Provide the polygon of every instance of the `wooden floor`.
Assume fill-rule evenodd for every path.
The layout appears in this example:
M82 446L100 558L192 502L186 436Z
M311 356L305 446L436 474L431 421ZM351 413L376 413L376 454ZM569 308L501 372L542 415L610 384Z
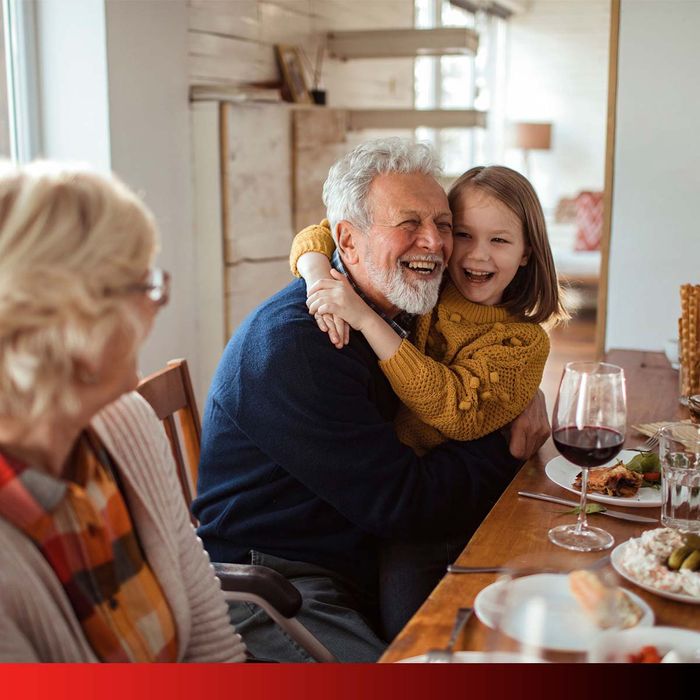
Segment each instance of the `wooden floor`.
M550 334L551 348L550 355L546 364L543 379L541 386L546 398L550 418L564 365L568 362L575 361L595 360L595 326L596 320L594 311L579 312L568 324L555 328Z

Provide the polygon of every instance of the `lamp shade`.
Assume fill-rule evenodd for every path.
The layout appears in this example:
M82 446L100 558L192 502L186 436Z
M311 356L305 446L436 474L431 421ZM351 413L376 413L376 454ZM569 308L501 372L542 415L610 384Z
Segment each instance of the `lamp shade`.
M552 125L549 123L528 123L521 122L513 124L513 145L518 148L528 150L549 150L551 146L551 137Z

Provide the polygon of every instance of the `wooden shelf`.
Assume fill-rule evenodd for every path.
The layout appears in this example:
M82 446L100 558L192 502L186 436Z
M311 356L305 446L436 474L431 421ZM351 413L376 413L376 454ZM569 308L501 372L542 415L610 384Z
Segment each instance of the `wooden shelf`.
M354 59L433 56L463 54L474 55L478 48L478 34L471 29L456 27L445 27L433 29L406 29L384 30L340 31L329 32L327 36L327 46L330 57L345 60Z
M475 110L425 110L403 109L350 109L348 113L348 130L357 131L365 129L414 129L420 127L424 127L440 129L447 128L460 128L485 127L487 122L487 113Z

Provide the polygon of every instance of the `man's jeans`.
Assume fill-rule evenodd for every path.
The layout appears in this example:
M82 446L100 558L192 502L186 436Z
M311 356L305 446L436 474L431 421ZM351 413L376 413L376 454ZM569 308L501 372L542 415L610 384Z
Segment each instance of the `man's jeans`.
M369 605L338 576L327 570L311 564L289 561L252 550L250 563L269 567L284 575L301 593L303 600L302 607L296 618L341 662L376 662L387 644L379 638L369 621ZM256 659L286 662L309 662L313 660L307 652L299 646L259 608L252 603L229 603L229 612L231 620L247 645L249 651Z

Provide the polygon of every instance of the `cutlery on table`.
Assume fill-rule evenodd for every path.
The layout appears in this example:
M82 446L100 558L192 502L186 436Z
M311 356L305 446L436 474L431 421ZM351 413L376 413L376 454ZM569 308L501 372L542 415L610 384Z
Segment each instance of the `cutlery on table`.
M455 644L460 633L473 613L473 608L468 607L458 609L448 643L444 648L438 648L430 649L426 654L425 663L451 663L454 655L453 650Z
M626 513L620 511L610 510L605 506L605 511L599 511L599 514L630 521L644 523L659 523L658 518L654 518ZM571 506L579 506L578 502L573 501L557 497L542 493L534 493L519 491L518 495L525 497Z
M499 573L511 570L503 566L462 566L454 564L447 565L447 573Z
M655 450L659 442L659 438L660 430L657 430L653 435L649 436L647 440L642 444L635 447L625 448L633 451L644 452L649 452Z
M537 567L507 566L465 566L454 564L450 564L447 568L447 573L458 574L485 573L500 573L511 574L518 571L521 576L525 573L537 574L540 573L562 573L560 568ZM586 567L588 570L595 570L605 567L610 561L610 555L605 555Z

